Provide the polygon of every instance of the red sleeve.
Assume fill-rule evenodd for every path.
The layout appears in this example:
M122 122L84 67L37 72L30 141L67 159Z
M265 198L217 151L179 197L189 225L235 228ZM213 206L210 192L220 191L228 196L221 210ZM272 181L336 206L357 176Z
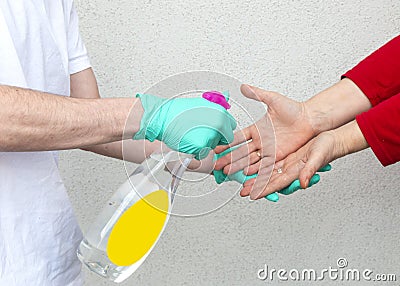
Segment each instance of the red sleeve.
M384 101L368 111L361 114L356 117L357 122L365 138L375 154L384 167L386 166L400 161L400 93Z
M342 76L351 79L363 92L368 98L373 106L400 92L400 36L396 37L370 55L349 71Z

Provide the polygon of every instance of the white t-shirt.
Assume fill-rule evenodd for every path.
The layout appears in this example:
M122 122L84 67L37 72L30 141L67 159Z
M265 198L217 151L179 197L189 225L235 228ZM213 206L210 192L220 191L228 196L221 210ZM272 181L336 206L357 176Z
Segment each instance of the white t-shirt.
M0 285L15 286L69 286L82 285L81 265L76 255L76 250L82 236L58 170L56 152L42 152L14 153L0 152ZM0 0L0 84L18 86L66 96L70 95L70 75L90 67L88 56L79 34L78 19L72 0Z

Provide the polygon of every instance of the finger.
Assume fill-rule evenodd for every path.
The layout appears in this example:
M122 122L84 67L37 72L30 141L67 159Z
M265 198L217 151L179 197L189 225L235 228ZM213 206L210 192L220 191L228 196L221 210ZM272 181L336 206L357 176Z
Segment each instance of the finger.
M226 176L229 180L232 180L237 182L241 184L242 184L247 181L256 177L257 175L258 174L251 175L253 176L248 176L244 175L242 171L240 171L228 176L227 176L224 174L222 175ZM217 172L223 172L221 171L214 171Z
M253 184L254 186L255 178L252 179L248 180L243 183L243 186L246 187L250 186L250 188Z
M281 161L277 163L275 163L275 159L274 157L266 156L267 157L262 157L262 159L255 163L243 169L244 174L247 175L252 175L256 173L260 170L261 166L261 162L263 162L263 166L264 168L266 167L275 166L275 169L282 168L283 164L283 162Z
M214 151L216 154L220 154L221 153L231 147L229 146L231 145L221 145L217 146L214 150Z
M268 105L270 105L276 98L281 97L283 96L278 93L269 91L268 91L252 86L246 84L242 84L240 89L241 89L242 94L246 97L254 100L263 102Z
M253 200L261 198L264 191L270 180L272 171L273 169L273 165L271 166L266 167L262 164L261 163L261 167L253 187L252 188L250 194L250 198ZM272 190L271 192L265 193L264 197L265 196L270 193L272 193Z
M249 190L251 189L255 182L255 179L251 179L247 181L243 184L243 188L249 188Z
M221 153L227 149L235 146L245 142L251 139L251 132L250 127L247 127L235 133L234 136L233 141L227 146L225 145L221 146L217 146L215 149L215 153L219 154L220 153Z
M321 156L311 153L304 167L300 172L299 178L300 182L302 188L306 188L308 186L311 179L316 172L325 165Z
M234 130L237 128L237 122L235 118L227 111L226 112L228 116L231 129Z
M318 170L317 172L326 172L331 170L332 168L333 167L329 164L326 165Z
M252 86L246 84L242 84L240 88L241 92L245 97L258 101L262 101L262 98L258 95L260 94L256 94L255 90L256 88Z
M279 195L275 192L276 193L272 193L266 196L265 195L265 199L266 199L272 202L278 202L279 200Z
M226 172L229 171L229 167L226 165L229 165L238 160L248 156L248 155L256 150L255 143L254 145L251 141L249 144L246 144L240 147L226 155L220 158L216 161L215 168L216 169L218 170L224 168L224 173L227 174L231 174L231 172Z
M281 194L285 195L289 195L301 189L300 181L298 179L294 181L288 186L279 191L277 191Z
M250 198L256 200L278 191L288 186L294 179L290 175L284 174L277 174L279 175L279 179L277 179L275 173L273 176L266 186L259 191L260 192L255 193L254 194L253 189L250 194Z
M270 173L272 169L275 168L275 169L282 168L283 164L283 161L281 161L276 163L274 162L274 158L268 158L266 157L262 159L264 163L262 164L264 164L263 168L268 168L268 169ZM248 176L258 173L261 167L261 161L258 161L258 162L244 169L243 173Z
M221 113L221 120L220 123L222 124L217 126L217 127L220 134L220 143L217 145L227 145L234 141L234 133L233 131L237 128L237 123L233 116L228 112L225 109L225 113L222 115ZM230 124L227 123L229 122ZM215 145L214 148L216 147Z
M314 177L313 175L308 185L308 188L316 184L320 181L320 176L319 174L315 174Z
M215 138L210 138L207 142L197 147L199 151L198 151L195 157L195 159L200 160L202 160L206 158L209 154L218 143L219 138L217 137L213 137Z
M240 192L240 196L242 197L246 197L249 196L251 190L251 186L246 186L245 188L244 186Z
M285 161L281 160L274 165L271 165L267 168L262 168L259 174L269 172L270 180L269 178L268 184L264 184L264 182L256 182L253 187L250 194L251 199L258 199L280 190L288 186L292 181L296 179L296 173L289 170L284 170ZM278 170L282 170L282 173L278 173Z
M244 169L244 168L257 162L261 160L261 158L262 157L258 156L257 152L253 152L249 155L238 160L225 167L224 170L225 172L225 168L230 172L227 174L232 174ZM255 174L253 173L254 174L249 174L251 175Z
M254 177L253 179L246 181L243 185L243 187L240 193L240 194L242 197L249 196L251 190L256 180Z
M234 134L232 130L230 129L225 128L220 134L219 142L214 146L213 145L213 150L216 146L221 145L227 145L231 143L234 139Z
M257 173L260 168L261 163L259 160L258 162L249 166L245 168L244 169L243 171L245 175L252 175L256 173Z
M289 195L294 193L301 189L302 189L299 178L298 180L293 181L289 186L279 191L279 193L286 195ZM316 184L320 181L320 176L317 174L315 174L311 179L307 187L308 188Z

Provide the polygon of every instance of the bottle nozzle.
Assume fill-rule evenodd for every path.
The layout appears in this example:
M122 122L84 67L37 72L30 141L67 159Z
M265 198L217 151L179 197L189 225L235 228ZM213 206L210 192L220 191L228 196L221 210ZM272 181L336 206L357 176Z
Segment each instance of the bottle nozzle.
M202 97L207 100L209 101L220 105L226 109L230 109L231 107L227 100L226 96L224 94L217 91L209 91L204 93L203 93Z

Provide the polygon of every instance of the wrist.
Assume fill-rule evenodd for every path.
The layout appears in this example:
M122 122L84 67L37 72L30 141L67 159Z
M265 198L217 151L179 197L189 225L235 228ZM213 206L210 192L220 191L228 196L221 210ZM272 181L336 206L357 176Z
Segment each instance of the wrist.
M136 140L146 139L152 142L156 140L162 141L160 137L162 128L163 122L162 118L165 117L165 114L160 114L164 112L164 109L168 111L168 107L165 107L165 103L166 99L160 98L152 95L144 94L137 94L138 110L140 107L142 112L140 117L135 114L134 121L138 120L139 126L134 134L133 139ZM166 104L170 104L169 100Z
M329 112L326 108L322 109L319 108L319 106L318 102L317 102L311 98L305 102L303 102L304 108L306 111L306 120L311 128L313 136L314 137L325 131L329 131L329 130L333 129L333 124L332 120L329 116Z
M138 133L140 129L141 125L142 118L144 113L144 109L142 105L140 100L137 98L134 99L130 98L125 98L123 103L124 107L122 109L127 110L128 114L125 118L124 124L123 137L125 139L132 139L134 135Z
M321 92L304 102L304 105L307 112L309 122L315 135L325 131L334 129L355 119L355 116L371 108L371 104L365 95L354 82L347 78L344 78L333 86Z
M358 125L354 119L353 121L341 127L331 131L334 135L335 141L334 145L336 150L335 153L335 157L337 158L360 151L369 147L369 146Z

